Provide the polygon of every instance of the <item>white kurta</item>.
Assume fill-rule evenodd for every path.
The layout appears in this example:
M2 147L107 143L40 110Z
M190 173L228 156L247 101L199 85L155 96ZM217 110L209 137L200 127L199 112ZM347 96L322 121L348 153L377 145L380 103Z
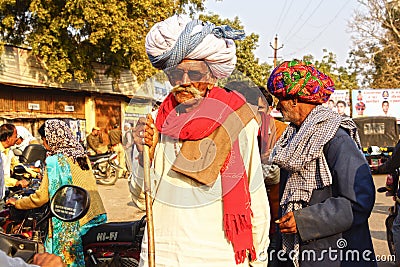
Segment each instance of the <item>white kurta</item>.
M171 170L171 166L175 159L181 144L167 136L161 136L160 141L157 146L151 171L152 193L155 199L153 205L156 266L167 266L171 267L188 266L210 267L249 266L248 261L241 265L236 265L233 247L226 239L223 227L223 212L221 182L220 175L212 187L205 186L181 174ZM267 266L267 250L269 243L269 232L270 210L264 185L257 140L258 126L256 121L252 119L241 132L239 136L240 149L250 182L251 207L253 214L252 220L253 230L253 241L258 259L250 264L254 266ZM134 178L131 182L130 187L133 199L139 207L144 208L144 196L141 190L143 181L143 169L137 165L134 169ZM142 242L141 262L139 266L147 266L147 231Z

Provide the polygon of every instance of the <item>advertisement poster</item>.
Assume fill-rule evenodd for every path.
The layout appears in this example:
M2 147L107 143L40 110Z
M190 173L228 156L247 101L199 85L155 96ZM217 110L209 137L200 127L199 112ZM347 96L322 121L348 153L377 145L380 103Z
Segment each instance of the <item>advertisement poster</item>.
M328 107L333 110L339 113L343 113L340 115L343 115L350 116L351 112L351 111L350 90L335 90L328 101L328 102L322 104L323 106Z
M363 90L352 90L352 104L353 118L359 117L372 116L389 116L397 118L397 123L400 123L400 89L365 89Z

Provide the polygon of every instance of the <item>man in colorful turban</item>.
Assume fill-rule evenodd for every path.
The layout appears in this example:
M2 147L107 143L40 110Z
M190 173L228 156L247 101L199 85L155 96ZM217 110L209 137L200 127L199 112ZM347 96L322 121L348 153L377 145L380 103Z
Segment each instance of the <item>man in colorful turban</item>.
M297 60L290 61L285 61L273 71L268 81L268 88L270 92L280 99L291 99L298 98L299 101L309 103L319 104L327 102L330 96L334 91L334 84L330 77L319 71L310 63Z
M174 16L153 26L146 37L146 51L154 67L164 70L173 88L154 115L140 120L135 129L134 138L139 154L138 165L130 186L132 197L139 207L143 207L142 191L140 186L143 172L142 163L143 144L150 146L150 158L152 162L152 184L156 185L153 206L154 215L155 257L157 266L208 266L212 267L243 266L267 266L268 262L267 256L269 223L269 206L263 183L261 164L257 143L258 125L256 118L257 111L253 110L237 92L225 90L214 85L217 79L229 76L235 67L236 60L234 39L242 37L244 32L234 30L227 26L216 27L214 24L181 16ZM142 242L141 265L147 266L147 250L148 242L146 234Z
M371 237L368 224L368 220L374 204L375 194L374 185L368 164L360 149L359 137L356 126L353 121L321 105L328 100L335 88L332 80L309 63L296 60L284 62L274 69L268 81L268 90L280 100L276 108L281 111L285 120L290 123L276 144L270 158L272 162L288 173L287 177L281 175L281 181L285 187L280 203L283 216L277 221L281 232L283 249L291 258L294 266L376 266L373 260L369 261L365 258L333 257L323 253L311 260L303 257L302 250L318 252L331 249L343 249L343 255L349 255L348 251L356 251L359 255L368 250L370 258L374 259Z

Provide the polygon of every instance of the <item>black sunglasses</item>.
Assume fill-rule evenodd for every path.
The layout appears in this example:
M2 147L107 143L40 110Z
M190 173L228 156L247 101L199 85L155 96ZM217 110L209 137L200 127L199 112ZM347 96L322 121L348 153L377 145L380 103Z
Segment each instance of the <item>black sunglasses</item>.
M175 70L170 70L166 72L170 80L175 81L182 81L183 79L184 74L187 73L188 76L191 81L201 81L203 77L207 75L209 73L203 73L199 71L193 70L187 70L187 71L180 69L173 69Z

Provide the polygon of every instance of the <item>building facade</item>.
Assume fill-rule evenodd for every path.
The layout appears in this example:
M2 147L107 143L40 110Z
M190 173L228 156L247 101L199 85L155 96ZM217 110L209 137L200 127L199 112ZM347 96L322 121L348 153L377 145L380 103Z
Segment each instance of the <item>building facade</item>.
M153 92L148 87L146 92L142 92L142 87L137 84L135 76L128 70L123 71L117 83L105 75L106 67L99 64L94 66L97 76L92 82L84 83L71 82L64 84L51 83L45 70L36 59L31 55L30 50L12 46L6 46L0 60L0 123L12 123L25 126L34 136L38 137L37 129L46 119L53 118L64 119L77 128L78 137L83 143L94 126L99 126L106 135L113 125L117 124L122 125L127 117L137 117L137 114L129 114L129 105L136 102L149 107L143 110L150 110L153 102Z

